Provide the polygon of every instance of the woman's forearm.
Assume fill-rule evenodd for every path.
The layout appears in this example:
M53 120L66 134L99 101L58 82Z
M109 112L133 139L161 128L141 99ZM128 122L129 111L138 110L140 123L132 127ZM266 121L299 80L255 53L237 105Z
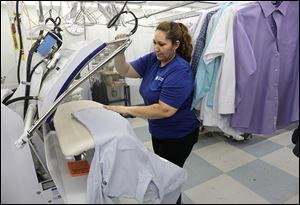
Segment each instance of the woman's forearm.
M170 117L169 113L167 109L163 109L159 104L151 104L153 105L145 106L133 106L127 107L127 114L134 116L143 118L148 119L161 119L165 118Z
M125 57L124 52L121 52L121 53L117 55L114 59L114 64L117 71L117 72L123 76L126 76L128 72L129 68L129 64L126 62L126 58Z
M169 106L166 106L166 104L158 103L156 103L151 105L145 106L105 106L105 108L119 113L126 114L147 119L161 119L170 117L176 113L177 109L173 108Z

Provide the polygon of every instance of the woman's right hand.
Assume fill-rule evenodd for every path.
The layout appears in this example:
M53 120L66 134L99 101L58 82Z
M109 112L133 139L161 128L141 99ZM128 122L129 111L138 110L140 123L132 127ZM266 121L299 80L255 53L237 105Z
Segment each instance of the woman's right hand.
M141 78L140 77L139 75L131 65L132 64L127 63L125 57L125 49L123 49L119 54L115 56L114 60L114 64L116 69L118 73L125 77L137 78ZM115 40L121 39L128 38L128 35L124 34L118 34L117 36L116 34ZM116 45L120 43L120 45L122 41L115 44Z
M115 40L122 39L128 38L127 37L127 35L125 34L119 34L115 36ZM115 47L114 45L115 49L122 44L122 41L120 42L115 43ZM120 52L123 54L125 52L125 48L124 51Z
M128 37L126 34L119 34L115 37L115 41L116 40Z

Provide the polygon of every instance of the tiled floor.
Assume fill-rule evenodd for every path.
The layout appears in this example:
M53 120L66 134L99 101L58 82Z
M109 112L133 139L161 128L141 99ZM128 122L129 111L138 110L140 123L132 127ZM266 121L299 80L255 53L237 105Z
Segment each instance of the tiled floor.
M215 132L211 133L201 133L198 141L195 145L191 154L187 160L184 167L188 173L188 179L183 187L183 204L206 204L210 203L219 204L229 203L236 204L254 204L258 203L265 204L279 203L290 204L299 204L299 159L291 152L294 146L291 141L291 134L297 125L293 125L272 135L264 136L255 134L252 138L245 141L234 141L225 137L220 133ZM148 130L147 121L139 118L132 118L130 121L137 135L148 149L152 150L151 138Z

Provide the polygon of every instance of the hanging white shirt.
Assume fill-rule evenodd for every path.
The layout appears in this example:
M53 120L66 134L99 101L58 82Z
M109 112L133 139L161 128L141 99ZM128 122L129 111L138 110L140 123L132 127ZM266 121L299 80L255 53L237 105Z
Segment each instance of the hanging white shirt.
M235 91L235 86L236 82L235 77L235 61L234 56L233 31L233 22L235 13L240 9L247 6L252 2L243 2L237 3L226 8L216 26L215 31L212 36L209 44L203 58L204 62L207 64L214 60L216 57L221 56L221 60L219 72L220 72L219 76L216 81L217 83L215 94L217 95L217 99L215 108L219 114L230 114L234 113Z
M72 114L80 122L89 130L95 141L95 153L91 165L87 183L87 194L88 202L93 203L113 203L115 198L124 197L134 198L141 203L175 203L179 196L182 187L187 178L187 174L185 170L170 162L147 150L141 142L137 138L128 121L119 114L103 108L102 106L95 108L89 108L81 110Z
M219 128L222 131L226 134L231 136L235 139L238 140L242 140L245 139L241 136L242 132L240 132L231 128L229 122L229 116L225 116L218 114L217 109L217 103L213 103L213 108L207 106L207 104L208 96L206 95L202 100L200 106L201 106L200 113L200 119L204 121L202 122L204 126L215 127ZM208 25L208 29L207 31L208 35L212 35L216 34L217 30L212 34L211 33L213 22L215 19L216 15L217 14L213 15ZM216 84L216 88L218 87L219 81L218 81L220 73L220 68L218 74L217 72ZM214 94L214 102L218 102L218 96L216 91ZM208 45L208 49L211 45L211 40ZM220 22L223 17L223 13L219 21ZM221 65L223 60L221 57Z

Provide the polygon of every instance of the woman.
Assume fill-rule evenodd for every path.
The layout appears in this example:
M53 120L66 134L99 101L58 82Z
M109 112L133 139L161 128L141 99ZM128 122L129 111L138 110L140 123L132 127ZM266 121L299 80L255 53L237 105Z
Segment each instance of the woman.
M149 125L149 130L152 136L152 144L155 153L177 165L182 167L192 150L193 146L198 139L199 127L199 123L191 108L193 89L193 76L191 68L189 64L192 52L191 37L186 26L181 23L169 22L162 22L157 26L153 40L154 46L154 52L148 54L130 63L126 62L124 52L115 57L114 63L117 70L120 74L126 77L139 78L143 78L140 87L140 93L144 101L145 106L103 106L108 109L120 113L148 119ZM124 33L116 36L116 39L125 37ZM181 195L177 202L181 204Z

